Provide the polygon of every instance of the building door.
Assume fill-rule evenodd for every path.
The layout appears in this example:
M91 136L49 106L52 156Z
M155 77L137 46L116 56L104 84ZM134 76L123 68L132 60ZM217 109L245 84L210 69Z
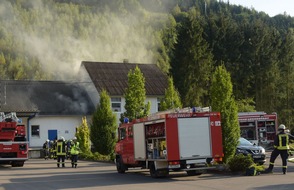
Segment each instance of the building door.
M57 140L57 130L48 130L48 138L50 141Z

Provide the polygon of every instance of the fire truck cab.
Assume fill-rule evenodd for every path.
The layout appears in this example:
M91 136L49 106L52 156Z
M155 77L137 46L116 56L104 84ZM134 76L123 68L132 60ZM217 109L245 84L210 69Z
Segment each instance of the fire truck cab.
M115 148L116 156L116 165L118 173L123 173L130 168L137 167L144 169L149 169L151 177L163 177L168 175L170 171L186 171L188 175L199 175L208 169L213 169L217 168L211 163L221 163L223 156L222 137L221 120L220 113L193 109L189 109L166 112L160 112L152 115L146 118L139 119L121 124L118 129L118 141Z
M23 125L18 125L18 119L16 115L14 112L6 114L2 111L0 114L0 164L8 164L12 166L13 167L21 167L23 166L25 161L28 160L28 142L26 141L26 137L25 126Z

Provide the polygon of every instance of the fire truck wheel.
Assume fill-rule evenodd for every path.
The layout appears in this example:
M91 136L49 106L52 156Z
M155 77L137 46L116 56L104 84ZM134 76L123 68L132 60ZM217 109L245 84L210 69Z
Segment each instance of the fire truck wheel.
M150 174L152 178L158 178L159 177L159 173L157 169L156 171L155 164L153 163L151 163L150 168Z
M162 170L160 172L160 176L163 177L167 177L169 174L169 170L167 169Z
M151 177L155 178L166 177L169 175L169 170L167 169L157 169L156 170L155 165L156 164L152 163L150 165L150 173Z
M14 161L16 162L12 162L11 165L13 167L23 167L24 163L25 162L19 161L20 162Z
M126 169L126 168L121 159L122 158L117 158L116 162L116 166L118 173L125 173Z
M190 170L191 171L187 171L187 175L190 176L194 176L203 174L202 173L202 171Z

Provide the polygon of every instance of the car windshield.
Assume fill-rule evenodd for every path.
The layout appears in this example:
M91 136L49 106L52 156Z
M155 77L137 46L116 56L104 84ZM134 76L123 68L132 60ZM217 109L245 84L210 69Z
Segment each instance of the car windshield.
M246 146L252 146L253 144L251 142L244 138L240 138L239 141L239 145Z

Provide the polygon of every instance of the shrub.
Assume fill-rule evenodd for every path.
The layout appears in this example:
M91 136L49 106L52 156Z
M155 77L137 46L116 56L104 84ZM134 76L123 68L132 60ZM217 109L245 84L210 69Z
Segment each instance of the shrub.
M96 161L112 162L114 161L114 154L106 155L99 154L98 152L94 152L94 153L91 152L87 153L83 153L83 152L79 154L79 159L83 160Z
M245 172L247 168L248 168L255 164L254 163L253 158L252 159L251 155L246 155L246 156L242 154L238 154L236 155L230 159L229 159L228 163L229 169L233 172Z

